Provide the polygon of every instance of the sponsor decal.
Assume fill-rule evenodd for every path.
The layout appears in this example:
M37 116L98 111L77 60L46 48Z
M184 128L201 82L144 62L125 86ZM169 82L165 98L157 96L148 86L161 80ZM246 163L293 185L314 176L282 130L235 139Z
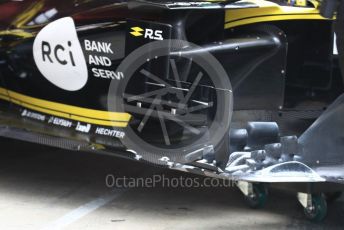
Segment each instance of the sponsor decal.
M66 17L57 20L44 27L36 36L33 46L33 54L36 65L43 76L54 85L62 89L70 91L76 91L82 89L85 85L88 79L88 72L85 59L76 31L73 19L70 17Z
M172 25L164 23L160 23L153 21L146 21L142 20L128 19L126 33L125 51L126 55L128 55L135 50L140 47L148 43L155 41L162 41L171 38Z
M90 129L91 129L91 125L89 124L81 124L79 121L76 126L76 130L81 132L88 133L89 133Z
M140 33L144 31L145 30L141 28L136 26L137 27L133 27L131 28L132 32L130 32L130 34L136 37L141 36L143 36L143 33Z
M30 118L41 121L45 121L45 115L40 114L35 112L32 112L28 110L24 109L21 114L21 116Z
M189 7L194 6L198 7L207 6L213 3L209 2L174 2L172 3L167 3L166 5L170 7L175 6Z
M131 26L131 30L130 34L135 37L142 37L142 35L145 39L156 40L164 40L163 35L162 36L163 32L162 30L155 30L147 28L143 28L136 26L132 27Z
M114 53L111 48L111 43L103 42L96 41L84 40L85 48L88 51L95 51L101 53L109 53L113 54Z
M49 124L53 124L55 125L69 128L72 127L72 123L71 121L56 117L53 116L49 118L48 122Z
M109 42L97 41L85 39L84 42L84 48L86 52L91 53L88 56L87 60L89 65L93 66L97 66L98 67L93 67L91 70L94 77L106 79L110 79L119 80L124 78L124 76L123 72L117 72L112 70L106 69L104 69L112 66L112 62L110 58L109 59L109 55L114 54L114 51L112 49L112 44ZM104 67L105 68L100 68L100 67Z
M116 71L102 69L92 68L92 72L94 77L102 78L105 79L109 79L120 80L124 78L124 76L123 72L114 72Z
M99 127L97 127L95 131L95 133L100 135L114 137L123 139L125 135L126 134L122 131L111 129Z

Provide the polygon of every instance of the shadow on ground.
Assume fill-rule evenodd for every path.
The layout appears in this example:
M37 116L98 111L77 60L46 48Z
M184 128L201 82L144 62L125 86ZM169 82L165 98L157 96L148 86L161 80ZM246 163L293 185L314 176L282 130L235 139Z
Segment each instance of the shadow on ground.
M102 156L88 153L68 151L1 138L0 171L0 229L35 228L53 220L103 194L115 192L119 189L108 188L105 182L106 176L110 174L118 177L125 176L129 178L148 177L155 175L163 175L167 178L178 178L182 177L203 178L131 161L107 156ZM343 198L329 205L328 217L324 222L315 224L305 220L302 209L295 198L295 194L277 190L270 190L268 203L263 210L252 210L248 208L241 193L235 188L167 188L160 185L154 188L133 188L121 189L121 195L110 203L72 224L71 229L115 228L124 229L130 229L137 226L143 229L307 229L343 229L344 223L344 203Z

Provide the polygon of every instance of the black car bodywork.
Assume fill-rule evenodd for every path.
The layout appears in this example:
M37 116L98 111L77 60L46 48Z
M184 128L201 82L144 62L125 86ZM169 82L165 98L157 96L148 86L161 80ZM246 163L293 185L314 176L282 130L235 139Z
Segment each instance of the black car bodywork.
M343 63L336 50L333 20L320 15L318 1L301 1L295 2L254 0L240 1L123 1L119 0L103 1L26 1L19 2L6 1L0 4L0 11L5 13L0 18L0 71L1 135L74 150L84 150L120 156L166 166L175 169L231 179L255 182L342 182L344 175L343 138L340 130L344 121L341 117L343 84L339 66Z

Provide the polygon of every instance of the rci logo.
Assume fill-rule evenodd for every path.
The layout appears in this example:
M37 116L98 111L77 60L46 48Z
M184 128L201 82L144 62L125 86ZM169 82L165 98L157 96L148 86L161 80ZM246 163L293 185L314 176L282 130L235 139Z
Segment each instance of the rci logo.
M54 85L64 90L73 91L79 90L84 87L88 79L88 71L85 59L76 31L73 19L69 17L65 17L57 20L44 27L36 36L33 46L33 54L36 65L43 76Z
M144 38L154 40L163 40L163 36L162 35L163 31L159 30L147 29L148 28L144 29L136 26L137 27L131 27L132 32L131 30L130 34L136 37L144 36Z

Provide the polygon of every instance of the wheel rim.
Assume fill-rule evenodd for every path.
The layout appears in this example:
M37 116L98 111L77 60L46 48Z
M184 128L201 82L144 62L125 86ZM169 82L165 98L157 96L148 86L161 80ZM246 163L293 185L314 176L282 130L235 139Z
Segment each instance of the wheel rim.
M176 80L179 79L177 66L174 59L170 59L170 66L174 69L173 74L174 82L159 80L160 84L149 82L151 90L139 95L135 95L125 90L123 101L125 112L129 112L137 121L131 123L130 127L135 133L139 137L146 142L163 148L167 147L180 145L182 147L193 141L205 132L209 127L207 126L208 122L214 119L214 115L216 111L216 97L212 97L202 100L195 96L201 93L215 94L212 89L214 87L210 78L201 71L199 71L190 82L183 82L183 87L181 82ZM128 85L131 85L131 82L140 79L144 79L140 75L146 76L149 80L153 79L157 79L156 75L142 67L136 78L131 79ZM184 132L181 137L173 138L178 131ZM208 82L206 87L200 87L203 82ZM163 143L153 143L158 141L161 137ZM154 130L153 134L150 130ZM208 90L204 92L207 87ZM202 118L199 120L195 119Z

